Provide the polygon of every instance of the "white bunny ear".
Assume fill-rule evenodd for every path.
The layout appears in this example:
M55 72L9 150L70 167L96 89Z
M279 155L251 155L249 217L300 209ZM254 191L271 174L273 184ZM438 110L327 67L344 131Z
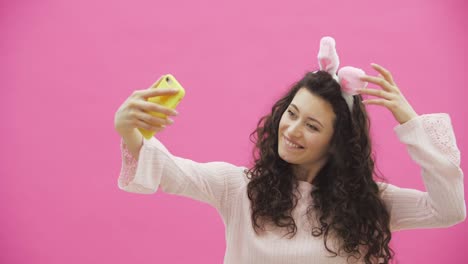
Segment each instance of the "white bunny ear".
M358 94L357 89L367 87L368 83L368 82L363 81L359 78L365 75L365 72L361 69L349 66L345 67L341 68L338 73L339 82L341 86L342 92L352 95Z
M327 71L329 73L333 76L335 76L339 65L339 59L335 46L335 40L331 37L326 36L328 37L323 37L320 42L320 47L318 55L318 58L320 69L321 70Z
M338 73L338 77L342 92L344 98L348 105L349 109L352 109L354 100L353 95L358 94L357 89L367 87L368 83L361 80L360 77L364 76L365 72L361 69L349 66L344 66L346 67L341 68Z

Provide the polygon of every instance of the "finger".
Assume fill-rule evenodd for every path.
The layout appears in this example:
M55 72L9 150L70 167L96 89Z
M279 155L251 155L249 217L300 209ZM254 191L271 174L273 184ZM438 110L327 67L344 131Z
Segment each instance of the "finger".
M136 112L136 119L143 121L151 125L161 126L162 125L170 125L174 123L174 120L173 120L169 118L161 118L163 117L154 116L148 113L142 112Z
M371 66L380 73L380 74L388 83L392 85L396 85L391 74L388 70L381 66L377 64L373 63L371 63Z
M390 101L383 99L366 99L368 100L363 100L362 103L366 105L380 105L389 108L390 104Z
M140 91L142 92L138 95L140 95L140 97L146 99L152 97L164 95L171 95L176 94L180 91L176 88L150 88L148 89Z
M149 112L154 112L163 114L171 116L175 116L179 113L175 110L156 103L140 100L139 99L136 103L137 108L139 108L141 110Z
M393 98L392 94L386 91L382 90L365 88L357 89L358 93L363 94L375 96L385 99L389 100L393 99Z
M158 132L166 128L164 127L166 126L155 126L147 123L141 120L137 120L135 121L135 125L137 128L141 128L149 131Z
M392 86L383 78L376 77L374 76L365 75L359 78L361 79L361 80L376 84L377 85L379 85L383 90L388 91L392 91Z

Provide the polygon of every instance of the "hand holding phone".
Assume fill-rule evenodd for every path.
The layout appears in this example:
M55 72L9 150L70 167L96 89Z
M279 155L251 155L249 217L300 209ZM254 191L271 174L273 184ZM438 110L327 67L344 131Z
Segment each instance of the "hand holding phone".
M153 103L164 106L171 109L175 109L179 103L185 95L185 90L175 78L172 74L165 74L158 79L149 89L170 88L177 89L178 91L177 93L168 95L161 95L153 97L148 98L147 101ZM154 136L156 132L142 128L138 128L138 129L145 139L149 139ZM159 112L151 112L150 110L149 114L153 116L165 119L168 118L166 114Z

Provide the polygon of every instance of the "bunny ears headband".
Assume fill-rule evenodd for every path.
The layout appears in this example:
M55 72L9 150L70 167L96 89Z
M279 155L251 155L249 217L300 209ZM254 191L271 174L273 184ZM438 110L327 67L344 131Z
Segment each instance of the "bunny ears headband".
M361 80L360 77L364 76L365 72L361 69L349 66L343 67L338 71L339 62L339 58L335 46L335 40L331 37L323 37L320 42L320 47L318 55L319 66L321 71L326 71L331 74L336 81L340 84L343 96L348 105L351 113L352 111L354 95L358 94L357 89L366 87L368 83Z

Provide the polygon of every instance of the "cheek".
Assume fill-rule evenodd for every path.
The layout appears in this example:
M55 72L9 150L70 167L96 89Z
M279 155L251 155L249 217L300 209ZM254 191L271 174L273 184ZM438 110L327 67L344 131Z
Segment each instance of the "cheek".
M306 137L307 147L308 147L312 149L319 149L325 147L326 143L324 138L317 133L313 133L311 134L309 133Z
M279 130L282 131L287 124L286 125L287 121L284 116L285 115L283 115L280 120L279 125Z

